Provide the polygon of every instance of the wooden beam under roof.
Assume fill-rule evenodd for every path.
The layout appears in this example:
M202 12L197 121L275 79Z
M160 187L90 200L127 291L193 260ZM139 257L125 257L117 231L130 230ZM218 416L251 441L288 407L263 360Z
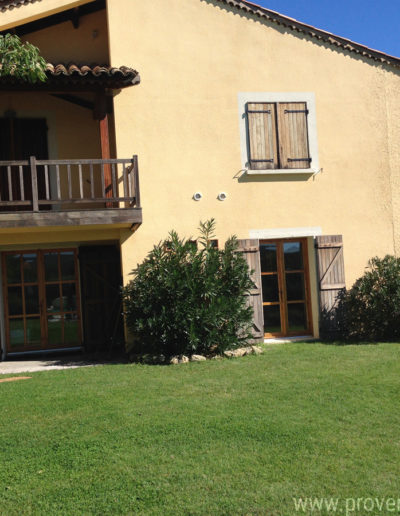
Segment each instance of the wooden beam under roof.
M92 2L48 16L41 18L37 20L20 25L11 29L3 30L0 34L3 34L7 32L11 32L19 36L23 36L35 32L39 31L52 26L70 21L76 29L79 27L79 19L83 16L102 10L106 8L106 0L94 0Z

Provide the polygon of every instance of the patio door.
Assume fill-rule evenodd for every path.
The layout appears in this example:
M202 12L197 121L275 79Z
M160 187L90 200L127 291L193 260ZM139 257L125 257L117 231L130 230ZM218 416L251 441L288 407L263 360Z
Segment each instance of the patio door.
M304 335L312 333L311 322L307 249L307 239L301 239L269 240L260 242L260 250L261 272L265 337Z
M79 286L76 249L59 249L57 250L22 251L4 252L2 261L7 353L16 352L76 347L81 345L81 319L79 297Z

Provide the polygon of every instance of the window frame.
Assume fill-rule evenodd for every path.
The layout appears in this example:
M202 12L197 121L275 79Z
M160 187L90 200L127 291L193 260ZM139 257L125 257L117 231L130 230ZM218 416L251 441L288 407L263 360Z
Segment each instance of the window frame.
M242 170L249 175L291 175L295 174L310 175L320 172L319 164L316 121L315 96L313 92L242 92L238 94L241 159ZM247 104L258 103L293 103L296 102L305 102L308 114L306 119L307 123L309 154L311 160L309 168L298 168L284 169L280 168L272 169L251 169L249 159L249 141L248 137Z

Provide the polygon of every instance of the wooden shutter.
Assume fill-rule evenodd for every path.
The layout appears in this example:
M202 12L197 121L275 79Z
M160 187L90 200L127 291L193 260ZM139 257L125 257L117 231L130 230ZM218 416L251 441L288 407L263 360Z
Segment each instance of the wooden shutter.
M273 169L278 168L277 146L276 123L276 106L272 103L248 103L247 105L249 152L250 169L260 170L267 169Z
M255 342L263 341L264 337L263 304L262 302L261 274L259 240L255 239L246 239L242 240L239 240L239 247L238 251L242 253L248 264L249 268L253 273L251 277L254 287L248 298L248 303L253 309L253 328L252 330L254 343Z
M278 128L279 142L280 168L306 169L311 167L311 161L309 153L307 122L307 105L303 102L296 102L292 103L278 103Z
M321 336L325 336L334 335L337 330L338 319L335 309L337 306L337 298L339 294L345 287L345 278L343 254L343 244L342 235L316 236L316 244L318 267L319 290L320 300L320 330Z

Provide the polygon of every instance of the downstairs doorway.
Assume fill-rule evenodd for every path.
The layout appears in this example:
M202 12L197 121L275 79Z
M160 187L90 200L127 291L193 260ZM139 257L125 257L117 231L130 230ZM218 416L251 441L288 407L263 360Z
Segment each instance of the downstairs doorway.
M262 298L264 321L264 334L265 338L307 335L312 334L309 276L307 238L296 238L298 239L260 240L260 254Z
M88 351L106 351L122 347L124 343L124 329L122 315L121 286L122 282L119 245L100 245L50 249L5 251L1 256L4 318L5 351L7 355L13 354L62 350L83 348Z

